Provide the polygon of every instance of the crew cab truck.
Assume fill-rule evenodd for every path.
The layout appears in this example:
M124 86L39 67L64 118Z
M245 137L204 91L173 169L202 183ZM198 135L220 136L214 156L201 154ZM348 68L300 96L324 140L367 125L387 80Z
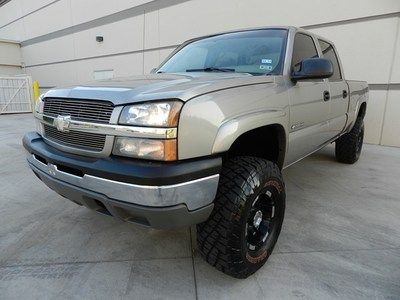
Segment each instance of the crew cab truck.
M168 228L197 224L198 249L207 262L223 272L238 278L245 278L257 271L270 256L280 233L285 211L285 184L280 171L332 142L336 144L336 157L339 162L353 164L358 160L362 149L364 130L363 121L367 107L368 87L366 82L345 80L342 66L334 44L322 37L295 27L269 27L217 34L189 40L176 49L162 64L149 75L53 89L41 96L35 110L37 132L27 133L22 140L28 154L27 161L34 173L48 186L62 196L98 212L132 222L155 228Z

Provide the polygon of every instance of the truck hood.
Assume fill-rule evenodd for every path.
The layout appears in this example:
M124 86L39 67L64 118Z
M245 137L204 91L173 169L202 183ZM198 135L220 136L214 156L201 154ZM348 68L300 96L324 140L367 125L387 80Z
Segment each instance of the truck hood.
M44 97L54 97L103 100L110 101L117 105L155 100L170 99L179 99L187 101L195 97L217 91L244 86L274 82L275 78L272 76L253 76L249 74L227 73L201 73L167 74L155 74L125 78L118 78L110 80L98 81L82 85L54 88L46 93Z

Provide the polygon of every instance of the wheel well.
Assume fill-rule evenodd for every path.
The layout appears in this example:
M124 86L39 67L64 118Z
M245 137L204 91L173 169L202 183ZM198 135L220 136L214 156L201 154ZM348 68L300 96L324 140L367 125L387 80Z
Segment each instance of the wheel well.
M243 134L236 139L227 153L229 157L236 156L252 156L266 159L275 163L282 169L283 166L286 148L286 137L284 128L280 125L274 124L251 130Z
M363 120L366 114L366 106L367 106L366 102L363 102L360 107L359 109L358 116L356 117L361 117Z

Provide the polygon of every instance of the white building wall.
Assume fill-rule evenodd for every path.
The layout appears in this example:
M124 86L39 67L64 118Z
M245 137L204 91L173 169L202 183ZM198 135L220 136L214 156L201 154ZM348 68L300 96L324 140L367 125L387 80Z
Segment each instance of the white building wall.
M370 143L400 146L400 49L400 0L333 0L329 1L313 0L282 0L278 1L252 0L121 0L111 2L99 0L13 0L0 8L0 37L22 41L22 54L27 71L45 87L93 80L95 71L112 70L115 76L125 76L146 73L159 64L178 44L190 38L201 35L234 29L273 25L288 25L301 26L328 38L335 42L343 62L346 78L365 80L370 83L371 94L366 121L366 141ZM104 37L104 43L96 43L95 38L98 34Z
M11 41L5 40L0 40L0 76L5 75L16 75L22 73L22 69L21 65L22 61L21 51L19 43Z

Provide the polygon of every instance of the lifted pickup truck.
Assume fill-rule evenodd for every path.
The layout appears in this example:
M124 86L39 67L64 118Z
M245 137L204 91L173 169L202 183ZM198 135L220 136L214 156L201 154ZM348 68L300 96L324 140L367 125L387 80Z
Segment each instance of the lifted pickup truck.
M362 149L364 130L363 119L365 115L368 95L367 82L345 81L342 67L333 42L295 27L273 27L222 33L190 40L179 47L150 75L54 89L42 95L36 107L37 132L25 134L23 143L28 153L28 163L33 171L45 184L64 197L98 212L154 228L165 228L197 224L197 238L199 251L209 263L225 273L238 278L245 278L258 270L270 256L280 233L285 211L285 188L281 170L332 142L336 142L336 156L338 161L351 164L358 160Z

